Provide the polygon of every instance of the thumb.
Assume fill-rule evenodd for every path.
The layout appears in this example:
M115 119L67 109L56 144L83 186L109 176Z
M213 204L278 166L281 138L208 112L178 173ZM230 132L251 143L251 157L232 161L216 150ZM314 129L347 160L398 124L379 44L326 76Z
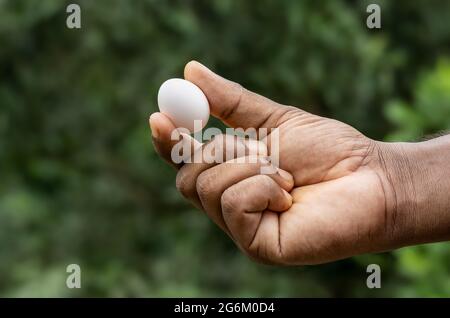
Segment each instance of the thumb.
M234 82L228 80L216 74L200 63L195 61L191 61L185 66L184 73L185 79L199 86L205 94L209 102L212 115L218 118L229 126L236 128L242 128L246 129L252 127L257 129L261 127L271 128L275 127L277 120L290 108L281 105L255 93L248 91L240 85Z

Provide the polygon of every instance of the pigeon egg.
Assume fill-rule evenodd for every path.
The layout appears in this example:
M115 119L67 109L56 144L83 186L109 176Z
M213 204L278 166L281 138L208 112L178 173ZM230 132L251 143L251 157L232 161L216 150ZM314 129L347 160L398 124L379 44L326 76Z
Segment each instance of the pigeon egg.
M161 112L169 117L177 128L187 128L192 133L201 130L206 124L209 118L210 113L208 100L200 88L194 84L186 80L177 78L173 78L164 82L159 89L158 96L158 105Z

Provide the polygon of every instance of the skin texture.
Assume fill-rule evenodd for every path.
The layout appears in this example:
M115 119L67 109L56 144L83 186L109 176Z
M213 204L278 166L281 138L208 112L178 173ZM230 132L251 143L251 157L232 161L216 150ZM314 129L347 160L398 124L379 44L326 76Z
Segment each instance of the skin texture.
M170 153L175 142L169 139L175 128L169 118L160 113L151 114L150 121L154 146L163 158L178 169L176 184L179 191L198 208L203 210L249 257L264 263L289 265L314 264L332 261L363 253L384 251L407 245L450 239L450 171L450 140L446 136L428 142L413 144L387 144L371 140L350 126L338 121L313 115L298 108L279 104L245 89L240 86L217 75L198 62L189 62L185 68L185 78L200 87L208 98L212 114L233 128L278 128L280 136L279 149L280 158L278 171L273 174L260 174L260 166L269 164L265 151L261 151L245 163L237 163L235 159L220 163L187 163L182 165L171 162ZM221 135L196 150L204 153L212 151L233 152L237 144L246 148L246 142L233 136ZM271 139L262 139L266 144ZM267 144L267 152L272 148Z

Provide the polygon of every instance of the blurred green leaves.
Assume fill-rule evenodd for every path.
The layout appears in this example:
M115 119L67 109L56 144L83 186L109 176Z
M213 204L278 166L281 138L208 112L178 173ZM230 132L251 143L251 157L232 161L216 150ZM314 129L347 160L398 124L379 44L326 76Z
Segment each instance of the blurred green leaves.
M398 101L394 101L388 104L386 108L386 115L397 128L397 129L386 138L393 141L397 140L416 140L424 135L439 131L450 129L450 61L446 60L440 60L432 71L427 72L418 81L413 92L414 96L412 106L405 102Z
M71 1L49 0L0 0L0 296L387 296L448 295L448 244L403 249L392 254L367 255L327 265L296 268L275 268L252 263L200 212L190 207L174 188L175 172L161 161L151 145L147 121L149 114L155 111L158 86L169 77L181 77L185 63L192 59L198 59L219 73L277 101L352 124L372 138L406 140L449 127L449 81L450 1L382 1L382 30L370 31L365 27L367 1L190 0L87 0ZM65 267L71 263L81 264L83 289L73 292L65 288ZM81 4L82 30L70 30L65 27L66 5L72 2ZM382 290L366 289L366 266L373 262L382 265Z

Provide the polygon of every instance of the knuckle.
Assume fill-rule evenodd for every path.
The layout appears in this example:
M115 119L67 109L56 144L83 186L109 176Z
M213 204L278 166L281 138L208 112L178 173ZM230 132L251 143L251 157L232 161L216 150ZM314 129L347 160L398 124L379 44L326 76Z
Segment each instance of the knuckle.
M241 84L233 82L232 85L232 91L234 96L233 96L229 105L226 105L229 107L224 107L224 109L220 115L220 116L223 120L227 120L234 115L236 111L239 107L241 104L243 97L247 91L246 90Z
M261 175L257 177L259 178L258 182L260 183L262 189L267 190L271 189L275 186L277 186L277 183L268 175Z
M221 203L222 211L225 214L231 214L235 212L238 208L239 207L238 202L238 194L232 189L234 188L229 188L223 192L221 199Z
M190 192L190 179L183 169L182 169L177 173L176 180L176 187L179 192L185 197L188 197Z
M208 172L204 172L199 175L196 182L196 189L199 197L202 202L203 202L208 199L213 192L214 190L214 186L213 188L215 178L213 173L209 171Z

